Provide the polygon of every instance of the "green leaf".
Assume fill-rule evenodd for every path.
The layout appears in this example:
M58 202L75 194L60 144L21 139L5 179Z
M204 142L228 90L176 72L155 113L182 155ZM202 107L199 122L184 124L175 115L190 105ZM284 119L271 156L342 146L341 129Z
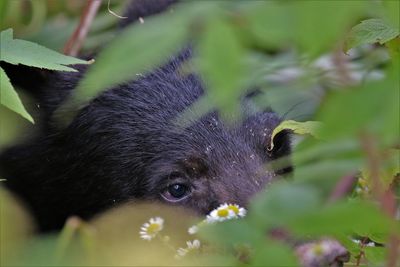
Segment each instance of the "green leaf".
M383 0L383 4L385 13L385 17L386 19L386 16L393 26L398 27L400 24L400 2L395 0Z
M292 120L286 120L282 122L273 130L271 137L270 145L270 149L272 150L274 146L273 141L275 136L279 133L284 130L290 130L295 133L300 135L304 135L309 134L313 136L318 138L318 132L322 125L320 122L313 121L299 122Z
M170 13L146 19L143 24L134 24L124 30L119 37L112 42L100 53L95 62L77 88L73 100L81 102L86 101L95 96L103 90L130 80L136 79L138 75L166 62L168 58L182 48L182 44L186 37L187 31L187 26L189 19L177 10L172 14Z
M358 230L364 232L373 230L380 234L385 234L391 231L391 229L395 229L394 224L387 216L374 205L366 202L352 201L348 201L346 202L339 202L326 207L323 209L307 214L301 218L298 217L295 221L288 222L289 228L295 233L302 235L318 236L321 235L336 235L351 234Z
M291 39L294 23L294 17L292 14L291 6L289 3L285 3L274 1L263 1L259 2L255 1L251 1L247 4L253 5L246 16L250 27L245 32L251 32L257 43L267 48L280 48Z
M393 27L382 19L369 19L363 21L359 24L353 27L347 40L345 46L345 52L352 48L364 44L371 44L376 43L383 44L399 36L400 32L399 33L399 28L395 28Z
M2 68L0 68L0 103L11 110L19 114L26 119L33 123L34 123L34 121L30 114L27 112L20 99L17 93L11 84L6 74Z
M332 92L327 98L321 109L318 120L323 122L324 126L320 132L322 138L326 139L342 137L356 136L363 131L370 131L380 134L385 134L386 131L391 132L397 132L398 128L396 124L387 120L388 116L392 119L398 120L398 113L393 113L398 107L398 79L396 84L395 80L388 79L367 83L355 88L349 88L345 90Z
M320 55L324 51L337 47L339 38L343 35L354 22L354 19L361 15L366 7L367 1L349 1L331 0L329 1L294 1L297 15L295 25L294 23L295 33L294 31L295 38L294 42L298 44L301 49L313 57Z
M286 245L276 242L269 241L271 242L265 243L267 242L258 244L257 248L255 251L254 255L251 260L250 266L258 266L273 267L282 266L293 267L300 266L292 248Z
M288 221L295 220L296 217L302 217L303 215L319 208L321 201L319 193L316 189L310 186L300 185L290 185L283 183L277 183L269 188L268 191L256 198L252 203L249 214L251 220L258 222L264 222L274 226L279 225Z
M59 53L34 43L25 40L13 39L13 33L12 29L8 29L0 33L0 60L16 65L20 64L28 66L52 70L76 72L76 70L70 67L64 65L79 64L89 64L89 62L75 58L63 55Z
M370 265L368 266L384 266L382 265L385 261L387 253L387 249L383 247L366 247L364 248L365 256Z
M233 113L238 116L238 99L241 93L241 82L244 74L244 65L242 61L244 54L244 50L239 41L232 26L225 21L221 20L213 20L208 23L207 28L199 45L199 52L200 56L197 62L207 84L208 93L211 101L221 108L222 113L230 116L223 116L227 119L230 119Z

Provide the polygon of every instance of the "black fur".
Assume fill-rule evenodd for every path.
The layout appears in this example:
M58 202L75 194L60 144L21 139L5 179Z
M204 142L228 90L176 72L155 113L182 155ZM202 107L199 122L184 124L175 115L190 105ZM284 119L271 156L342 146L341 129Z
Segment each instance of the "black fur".
M177 116L204 94L202 81L194 74L180 76L179 65L190 56L190 50L185 52L164 66L143 75L132 81L104 92L83 109L79 113L68 127L60 130L52 125L52 113L70 93L84 74L86 67L79 67L80 73L51 72L46 79L35 86L36 96L43 111L42 125L35 136L25 143L6 150L0 155L0 170L7 187L18 194L29 206L38 221L41 230L46 231L60 228L68 216L77 215L86 219L101 211L123 202L140 200L165 201L160 194L167 186L175 181L187 184L191 189L190 196L177 203L204 214L225 201L245 206L250 198L274 179L278 172L264 169L264 165L273 159L290 154L289 136L285 133L279 137L273 151L267 150L272 130L279 124L280 118L271 111L252 113L239 125L230 128L221 120L217 111L205 115L182 130L174 122Z

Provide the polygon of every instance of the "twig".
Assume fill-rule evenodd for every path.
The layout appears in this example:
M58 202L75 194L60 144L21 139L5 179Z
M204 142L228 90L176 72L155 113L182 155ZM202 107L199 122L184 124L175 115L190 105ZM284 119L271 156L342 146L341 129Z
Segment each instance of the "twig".
M113 11L110 9L110 4L111 0L108 0L107 8L109 13L117 17L117 18L124 19L128 18L129 17L121 16L117 14Z
M338 76L342 85L347 86L348 86L355 83L354 82L350 74L350 72L348 68L346 56L343 52L341 48L337 48L333 54L332 59L332 61L336 68Z
M73 34L67 42L64 48L64 54L72 56L77 56L87 35L91 25L94 19L101 4L101 0L88 0L80 19L79 23Z
M382 183L381 185L379 170L380 170L380 165L381 161L375 138L369 134L365 133L361 137L361 143L364 150L366 154L367 161L369 169L369 174L371 178L372 186L372 194L376 200L380 200L383 193Z
M395 196L393 192L396 181L386 190L384 190L379 176L379 170L381 159L377 146L376 140L371 135L365 134L361 137L361 141L367 157L370 174L372 182L372 192L375 199L379 201L381 207L386 214L395 220L396 214L396 203ZM393 229L389 237L388 246L388 252L387 267L395 267L398 260L398 255L400 247L400 238L395 229Z
M354 174L350 174L352 175L347 175L342 177L336 185L329 197L328 202L333 202L341 198L351 191L353 186L357 179L356 178Z

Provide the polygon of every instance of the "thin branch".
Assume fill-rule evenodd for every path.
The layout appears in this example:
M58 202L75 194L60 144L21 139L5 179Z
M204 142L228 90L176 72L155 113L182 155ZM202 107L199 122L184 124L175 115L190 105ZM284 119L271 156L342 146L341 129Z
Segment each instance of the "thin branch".
M380 168L381 160L377 145L376 140L372 135L366 133L361 136L361 144L365 152L369 170L369 175L371 179L372 185L372 193L375 199L379 201L383 193L383 187L380 178Z
M355 175L353 174L349 175L344 176L340 179L331 193L329 197L328 202L333 202L343 197L347 194L352 191L353 186L356 181L357 180Z
M109 13L121 19L125 19L129 17L121 16L117 14L113 11L110 9L110 4L111 0L108 0L107 8Z
M337 73L340 80L340 83L344 86L348 86L354 84L354 80L352 78L350 74L350 69L349 71L347 60L348 62L347 56L343 53L342 49L338 47L334 52L332 56L332 61L336 68Z
M365 134L361 137L361 141L367 157L371 180L372 180L372 192L375 199L378 200L383 211L389 216L396 220L396 200L393 192L396 182L396 178L393 184L386 190L384 189L379 176L379 170L381 162L381 156L378 149L376 139L371 135ZM398 256L400 248L400 236L397 234L395 229L393 229L389 237L389 240L387 245L388 249L387 267L397 267Z
M88 0L80 19L79 23L73 34L67 42L64 48L64 54L72 56L77 56L87 35L91 25L94 19L101 4L101 0Z

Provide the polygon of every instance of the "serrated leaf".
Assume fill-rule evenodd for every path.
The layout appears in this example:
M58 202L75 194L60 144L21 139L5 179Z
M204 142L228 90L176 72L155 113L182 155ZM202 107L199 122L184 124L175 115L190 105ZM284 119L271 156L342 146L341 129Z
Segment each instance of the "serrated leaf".
M19 114L26 119L33 123L34 123L34 120L26 110L21 101L17 93L10 82L9 79L6 74L2 68L0 68L0 103L11 110Z
M322 125L322 123L315 121L298 122L293 120L285 120L276 127L273 131L272 136L271 134L270 148L268 148L272 150L274 146L273 141L275 136L279 133L284 130L290 130L295 133L300 135L304 135L308 134L313 136L317 138L319 137L318 132Z
M353 27L346 42L345 47L345 52L352 48L364 44L371 44L376 43L383 44L399 36L400 33L398 28L393 27L382 19L369 19L363 21L359 24Z
M32 42L17 39L13 39L13 33L12 29L8 29L0 33L0 60L16 65L20 64L28 66L52 70L76 72L76 70L65 65L78 64L88 64L90 62L64 55Z

